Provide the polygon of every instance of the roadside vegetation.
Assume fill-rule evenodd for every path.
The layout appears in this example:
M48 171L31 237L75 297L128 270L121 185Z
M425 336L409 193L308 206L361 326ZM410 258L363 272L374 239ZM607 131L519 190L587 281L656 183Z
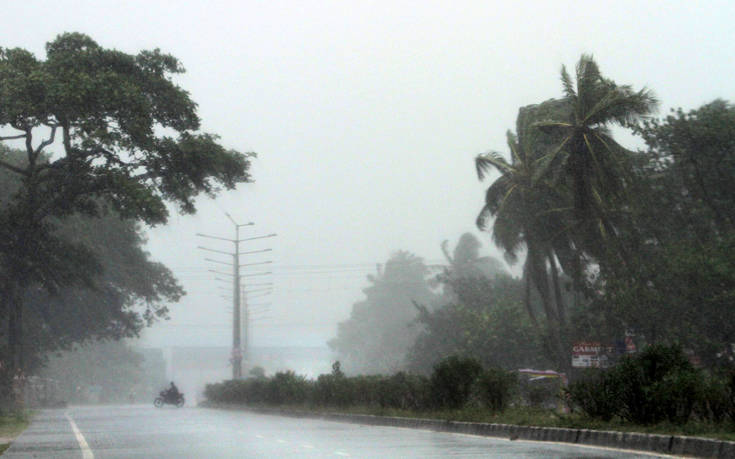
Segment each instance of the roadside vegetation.
M10 442L26 429L30 421L30 416L27 412L21 411L15 411L14 414L4 414L0 415L0 455L10 446Z
M196 104L173 79L185 71L178 59L157 49L130 54L101 46L90 37L80 33L62 33L46 44L45 56L40 58L24 48L0 48L0 214L0 410L11 409L54 352L69 351L94 341L115 340L138 336L143 328L169 316L168 305L177 301L186 293L168 268L151 260L145 249L144 225L166 224L171 203L183 214L195 213L195 200L201 193L214 198L218 192L250 181L250 155L225 148L214 134L202 132Z
M209 404L247 406L253 408L281 408L314 412L330 411L387 416L430 418L463 421L558 427L707 436L735 441L735 373L715 374L695 369L678 346L651 346L639 355L624 358L614 369L590 371L566 387L560 379L531 378L497 368L485 368L474 359L452 356L438 363L429 377L401 372L389 376L375 375L347 377L337 361L332 372L311 380L291 372L280 372L270 377L261 374L244 380L232 380L207 386L205 393Z

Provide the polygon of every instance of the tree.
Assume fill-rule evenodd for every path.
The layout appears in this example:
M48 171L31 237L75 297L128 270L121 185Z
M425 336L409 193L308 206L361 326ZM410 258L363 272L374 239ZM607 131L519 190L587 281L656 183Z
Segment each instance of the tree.
M596 63L591 55L582 55L576 66L576 82L572 80L565 67L562 67L561 76L565 96L564 100L571 109L567 116L553 117L535 124L542 131L561 137L558 146L539 159L534 175L535 182L554 175L569 187L573 200L573 206L576 223L595 239L586 249L600 255L596 247L604 247L608 241L616 244L622 263L626 263L626 252L616 239L617 233L611 213L618 211L615 204L624 191L627 166L627 159L633 154L614 140L609 128L614 125L627 127L651 114L659 104L652 92L645 88L635 92L630 85L618 85L602 76Z
M386 263L384 269L368 279L371 285L364 289L365 299L354 304L349 319L339 323L336 337L328 343L336 352L347 373L393 373L405 368L407 352L418 333L418 328L414 322L417 314L413 302L432 305L435 296L430 290L426 277L429 271L421 259L407 252L396 252Z
M463 233L452 252L449 248L449 241L446 240L442 242L441 247L443 253L448 263L448 265L442 269L442 272L436 276L434 280L437 284L446 286L444 294L450 297L457 294L451 290L451 280L473 278L493 278L497 275L506 273L501 261L492 257L486 256L480 256L479 250L483 246L478 239L472 233Z
M37 367L48 352L69 349L73 344L92 340L115 339L136 336L143 326L149 325L158 318L165 317L168 311L167 305L177 300L185 293L170 271L159 263L152 262L143 247L145 242L140 225L132 220L123 220L112 212L106 216L90 217L77 214L61 219L49 218L55 228L53 236L67 245L84 247L100 266L99 272L90 276L91 285L77 285L61 286L52 293L45 289L40 282L29 283L21 296L24 305L23 326L26 332L21 343L26 351L26 369ZM17 176L0 171L0 189L17 188L19 180ZM23 151L5 151L5 159L17 158ZM6 329L8 317L3 315L0 322ZM1 354L4 361L8 356L6 348ZM0 210L6 204L0 198Z
M687 220L678 220L677 228L683 227L696 232L698 239L718 236L735 230L735 145L735 107L726 101L719 99L686 113L680 108L662 120L645 121L637 130L646 142L648 149L644 154L646 163L645 173L656 174L656 181L661 185L678 191L665 193L670 200L657 208L665 211L656 213L655 219L668 218L672 213L678 217L691 217ZM701 227L703 222L709 223L709 231ZM657 190L665 192L669 191L658 186Z
M185 213L195 212L194 199L201 192L212 196L222 187L229 189L250 180L248 156L220 146L215 135L197 132L200 124L195 105L187 92L174 83L172 75L185 71L176 58L156 50L130 55L117 50L103 48L89 37L78 33L64 33L46 45L46 60L39 60L28 51L16 48L0 50L0 127L14 131L0 140L23 142L25 159L19 163L0 158L0 168L19 176L20 184L0 213L0 270L4 281L0 287L3 314L8 316L10 344L16 367L23 366L22 340L23 292L35 282L51 293L67 284L90 285L100 265L82 245L66 243L55 235L56 220L76 213L97 217L113 209L123 218L137 219L149 224L165 224L168 214L164 201L172 201Z
M631 217L624 222L620 235L626 245L635 247L631 260L637 274L633 279L612 271L604 271L599 282L599 313L605 317L609 328L633 328L646 342L677 342L695 351L704 363L710 366L725 364L733 357L730 345L735 339L732 299L735 295L735 267L731 254L735 247L735 228L731 225L735 220L735 127L735 109L725 101L717 100L684 114L680 108L664 119L644 122L637 130L649 147L635 156L634 180L629 181L629 194L637 198L626 203Z
M495 218L492 224L492 237L496 245L505 251L506 260L512 263L517 262L517 254L523 248L527 249L523 275L526 280L525 306L530 319L537 328L541 327L531 303L531 285L537 290L542 306L543 314L552 336L555 359L562 366L567 360L562 334L567 322L567 313L561 286L560 261L565 264L568 271L580 275L582 262L580 253L575 253L575 244L571 238L565 211L569 208L568 196L563 187L554 185L551 180L537 178L540 158L552 147L554 138L546 135L536 127L535 122L539 117L566 110L566 103L552 100L537 106L526 107L520 110L517 125L518 136L509 131L507 137L512 161L506 161L499 153L491 152L480 155L475 159L478 175L482 180L493 168L502 174L489 187L485 196L485 205L477 219L477 226L486 230L491 216Z
M482 277L466 278L453 280L451 289L457 293L456 299L432 311L418 303L419 314L417 320L423 327L410 350L408 358L410 371L427 374L442 359L455 355L476 359L485 367L501 367L509 369L546 364L538 331L531 324L523 309L523 290L522 283L505 274L499 274L493 279Z

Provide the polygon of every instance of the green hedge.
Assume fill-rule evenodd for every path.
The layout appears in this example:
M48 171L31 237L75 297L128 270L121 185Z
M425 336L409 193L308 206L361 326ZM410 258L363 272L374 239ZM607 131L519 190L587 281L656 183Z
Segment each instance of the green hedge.
M333 367L332 373L319 375L315 380L309 380L292 372L280 372L271 377L232 380L206 385L205 396L210 402L279 405L298 405L305 404L321 407L346 407L359 406L389 408L403 410L417 410L451 408L460 408L473 401L484 404L494 410L503 410L508 404L515 379L502 369L484 370L475 360L451 357L437 364L431 377L400 372L390 376L375 375L348 377L342 373L338 361Z

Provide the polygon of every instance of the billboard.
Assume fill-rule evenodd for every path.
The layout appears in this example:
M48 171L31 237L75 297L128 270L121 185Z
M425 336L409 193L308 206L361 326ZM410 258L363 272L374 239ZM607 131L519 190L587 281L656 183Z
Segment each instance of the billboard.
M579 368L606 368L610 362L608 355L612 355L613 351L612 347L604 346L599 342L586 341L574 343L572 351L572 367Z

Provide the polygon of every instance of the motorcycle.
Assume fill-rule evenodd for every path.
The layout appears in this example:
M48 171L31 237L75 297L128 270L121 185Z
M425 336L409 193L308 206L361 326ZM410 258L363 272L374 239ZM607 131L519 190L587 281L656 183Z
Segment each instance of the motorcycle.
M184 393L180 393L175 395L169 393L169 392L165 390L160 392L159 396L154 399L154 406L158 408L162 407L165 404L169 404L174 405L177 407L182 407L185 403Z

